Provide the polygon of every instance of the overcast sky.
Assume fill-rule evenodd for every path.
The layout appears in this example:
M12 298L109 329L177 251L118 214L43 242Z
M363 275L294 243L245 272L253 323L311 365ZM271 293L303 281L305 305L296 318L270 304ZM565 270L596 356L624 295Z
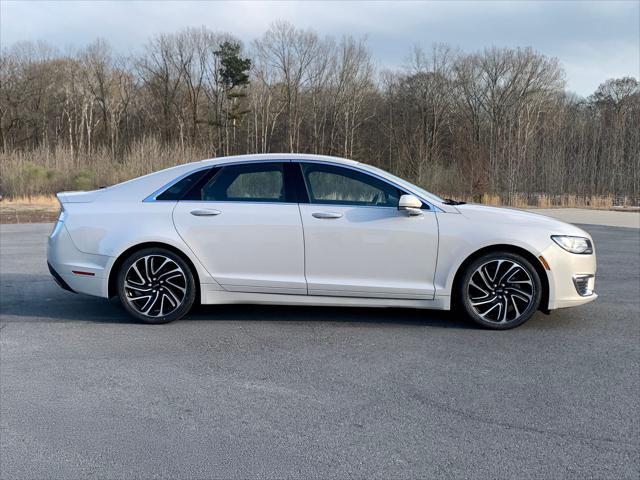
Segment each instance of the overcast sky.
M444 42L469 52L489 46L530 46L546 55L558 57L565 66L568 90L587 96L606 78L626 76L640 77L640 0L591 2L571 1L449 1L304 2L288 1L275 2L135 1L29 1L0 0L0 41L3 48L17 41L43 39L62 49L82 47L99 36L107 40L120 53L135 52L151 36L157 33L175 31L188 26L205 26L213 30L230 32L246 42L260 35L275 19L286 19L299 27L312 28L322 35L343 35L366 36L375 61L382 67L402 66L414 44L428 46L435 42Z

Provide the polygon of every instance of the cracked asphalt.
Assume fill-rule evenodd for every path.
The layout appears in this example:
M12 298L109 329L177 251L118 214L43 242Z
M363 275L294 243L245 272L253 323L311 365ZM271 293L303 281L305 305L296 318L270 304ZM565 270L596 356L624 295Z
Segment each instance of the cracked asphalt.
M598 254L597 301L581 307L539 315L515 330L496 332L478 329L450 313L389 309L355 309L246 306L202 307L184 320L159 327L132 323L117 302L66 293L56 286L45 268L45 244L51 225L1 225L0 253L0 475L1 479L168 478L572 478L640 478L640 229L582 225L594 236Z

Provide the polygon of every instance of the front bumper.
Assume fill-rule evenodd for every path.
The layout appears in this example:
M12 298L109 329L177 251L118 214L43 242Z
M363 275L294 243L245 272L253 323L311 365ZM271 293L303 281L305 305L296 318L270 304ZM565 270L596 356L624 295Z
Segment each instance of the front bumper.
M573 254L564 250L554 243L541 253L551 269L546 271L549 283L549 298L548 309L550 310L580 305L593 301L599 296L595 292L596 257L595 253L587 255Z

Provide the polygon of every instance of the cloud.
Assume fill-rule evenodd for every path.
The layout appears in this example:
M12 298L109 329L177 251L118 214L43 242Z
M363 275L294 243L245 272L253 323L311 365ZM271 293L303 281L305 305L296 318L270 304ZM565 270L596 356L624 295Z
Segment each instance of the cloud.
M530 46L547 55L559 58L567 70L568 88L584 95L591 93L599 83L613 76L640 76L640 1L578 2L571 1L545 2L464 1L444 2L403 1L343 2L246 1L242 2L160 1L90 1L28 2L4 0L0 4L0 41L3 47L18 41L43 39L63 49L81 47L99 37L106 39L121 53L136 51L154 34L203 25L213 30L227 31L247 42L261 35L275 19L285 19L302 28L312 28L322 35L345 35L365 36L377 62L386 66L402 66L413 45L444 42L470 52L491 46Z

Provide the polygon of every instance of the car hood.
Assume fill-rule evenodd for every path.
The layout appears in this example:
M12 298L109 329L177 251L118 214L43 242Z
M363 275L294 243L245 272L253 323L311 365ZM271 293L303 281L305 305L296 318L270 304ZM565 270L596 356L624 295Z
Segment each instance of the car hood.
M551 234L556 234L582 236L590 238L588 233L576 226L547 216L523 210L512 208L496 207L478 204L464 204L455 206L461 214L470 220L487 224L518 226L545 229Z

